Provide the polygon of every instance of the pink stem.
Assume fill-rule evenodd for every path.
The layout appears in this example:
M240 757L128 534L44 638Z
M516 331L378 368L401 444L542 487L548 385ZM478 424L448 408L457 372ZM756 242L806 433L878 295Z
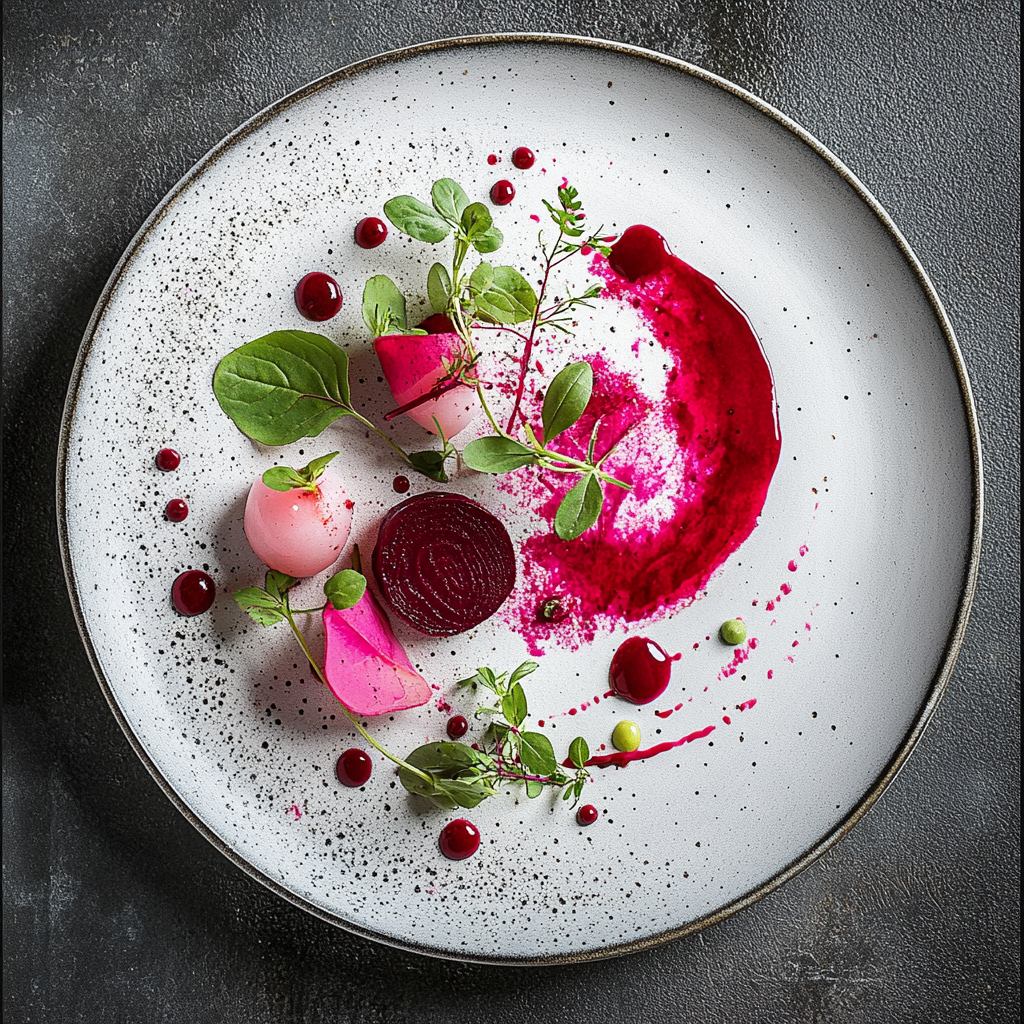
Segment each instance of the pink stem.
M385 421L389 421L443 395L459 386L475 387L456 377L443 381L436 385L429 391L409 402L389 412L383 417Z

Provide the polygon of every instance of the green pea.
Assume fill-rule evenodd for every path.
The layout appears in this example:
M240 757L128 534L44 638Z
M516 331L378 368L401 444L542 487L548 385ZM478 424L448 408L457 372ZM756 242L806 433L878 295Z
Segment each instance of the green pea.
M612 736L612 742L616 749L623 752L632 752L640 748L641 736L640 728L634 721L622 720L615 726Z
M735 646L743 643L747 635L747 630L744 622L738 619L730 619L722 624L719 632L722 640L727 644Z

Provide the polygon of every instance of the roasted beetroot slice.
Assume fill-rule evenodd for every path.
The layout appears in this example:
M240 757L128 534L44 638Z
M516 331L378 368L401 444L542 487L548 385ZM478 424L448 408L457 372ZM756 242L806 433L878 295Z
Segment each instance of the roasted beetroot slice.
M515 583L516 571L513 547L504 525L481 505L464 496L430 492L410 498L393 508L384 519L373 554L373 570L383 592L398 617L418 631L433 636L452 636L473 628L493 615L510 595Z

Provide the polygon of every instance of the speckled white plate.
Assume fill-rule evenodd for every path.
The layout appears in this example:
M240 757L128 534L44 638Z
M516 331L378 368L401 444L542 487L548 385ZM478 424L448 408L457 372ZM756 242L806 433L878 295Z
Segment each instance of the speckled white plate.
M676 60L614 44L561 38L505 37L442 42L387 55L331 74L260 113L198 163L151 215L112 276L89 326L71 384L61 440L58 503L67 577L80 628L107 699L135 749L181 812L240 867L298 905L340 926L409 949L463 959L524 963L613 955L687 933L767 893L835 842L874 801L914 746L948 679L963 632L976 572L981 512L980 459L969 384L950 326L922 269L885 213L837 159L784 116L732 85ZM623 714L640 722L647 744L717 725L707 738L627 768L599 772L587 796L603 813L598 825L581 830L560 802L500 795L470 814L484 834L480 853L463 863L443 860L435 840L448 815L419 807L380 760L364 791L343 789L332 775L336 756L358 739L309 672L284 629L259 630L237 611L229 591L262 579L240 527L248 483L277 459L293 466L338 447L357 503L356 540L371 547L380 513L395 501L389 453L342 420L319 439L273 453L247 441L217 408L210 383L216 362L233 347L278 327L305 327L290 298L296 281L312 268L334 273L349 300L325 332L350 349L354 394L374 416L387 406L359 310L358 293L370 273L386 272L420 295L431 251L399 235L369 253L353 245L353 225L396 193L426 195L434 178L451 175L481 199L523 143L540 155L531 173L517 172L517 202L495 215L508 240L503 257L524 266L537 226L528 219L564 173L581 189L591 216L618 230L634 222L655 224L681 257L721 283L754 322L775 372L784 449L759 527L711 581L706 596L665 620L635 629L684 654L664 701L640 710L590 699L604 690L610 657L625 633L603 629L580 650L550 646L527 690L558 748L579 730L597 747ZM438 642L399 630L413 660L460 712L473 706L452 684L481 664L510 668L526 657L526 644L498 618L468 636ZM399 753L441 734L446 716L438 702L372 726ZM207 567L220 591L210 614L182 619L169 604L170 582L188 567ZM732 653L708 636L739 612L761 642L734 674L722 673ZM582 327L625 359L638 324L604 305ZM490 479L464 473L454 486L498 506L509 505ZM165 444L184 454L177 473L160 474L152 457ZM192 509L182 525L163 520L165 501L180 495ZM506 509L514 537L532 525L526 510Z

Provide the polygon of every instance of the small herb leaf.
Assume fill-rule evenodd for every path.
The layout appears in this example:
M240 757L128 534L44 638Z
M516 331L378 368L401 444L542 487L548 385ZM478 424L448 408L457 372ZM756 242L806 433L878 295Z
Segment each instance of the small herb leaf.
M509 685L511 686L517 683L521 679L533 673L540 667L538 663L531 661L527 661L518 666L512 673L509 679Z
M545 445L564 431L576 423L585 410L591 396L593 387L593 369L587 361L579 361L566 366L553 379L545 395L542 411Z
M343 569L326 581L323 589L328 601L334 609L341 610L353 607L359 602L366 590L366 578L359 572L353 569Z
M517 683L512 687L510 691L502 700L502 712L507 721L517 729L525 721L528 711L526 696L522 686Z
M495 251L501 247L504 241L502 232L496 226L492 225L489 229L473 237L472 242L473 247L481 254L488 254Z
M516 324L532 318L537 305L537 299L532 287L514 268L503 266L492 268L487 264L481 264L478 271L485 266L490 272L490 279L485 286L476 284L476 271L471 279L477 311L482 318L499 324Z
M555 531L558 537L564 540L575 540L596 523L599 517L604 500L601 484L593 472L584 475L564 497L556 513L555 520Z
M273 467L265 472L262 477L262 481L268 488L278 491L284 492L305 486L305 480L295 470L288 467Z
M434 450L409 453L410 464L419 472L431 479L445 484L449 479L445 469L446 458L443 452Z
M436 243L441 241L449 234L450 228L447 222L430 207L411 196L398 196L384 204L384 213L395 227L414 238L429 243Z
M284 601L288 591L295 587L298 581L296 578L275 570L269 570L265 579L265 588L268 593L280 601Z
M531 464L536 460L532 450L514 439L492 435L469 442L463 451L462 458L466 465L477 471L498 474L507 473Z
M589 747L586 741L583 737L576 737L571 743L569 749L569 759L576 768L583 768L590 755Z
M542 783L536 780L528 779L525 784L526 794L528 798L533 799L541 795L544 787Z
M520 757L524 765L534 774L550 776L559 771L551 742L542 734L534 732L524 732L519 735L521 740Z
M344 351L324 336L302 331L286 330L275 332L240 346L221 360L214 374L214 392L222 409L243 433L261 443L269 445L284 445L304 437L318 436L333 420L351 413L348 379L348 358Z
M470 204L470 200L464 191L452 178L442 178L435 182L431 191L431 197L434 208L442 217L454 223L459 223L464 211Z
M451 296L452 289L450 276L446 268L441 263L434 263L429 270L427 280L427 287L428 297L435 313L443 313L447 311Z
M482 203L472 203L463 210L460 219L461 230L465 237L471 244L490 230L492 226L492 219L490 213Z
M406 325L406 305L404 296L392 280L385 275L376 275L368 280L364 288L362 302L362 313L363 319L374 338L391 333L404 332Z

